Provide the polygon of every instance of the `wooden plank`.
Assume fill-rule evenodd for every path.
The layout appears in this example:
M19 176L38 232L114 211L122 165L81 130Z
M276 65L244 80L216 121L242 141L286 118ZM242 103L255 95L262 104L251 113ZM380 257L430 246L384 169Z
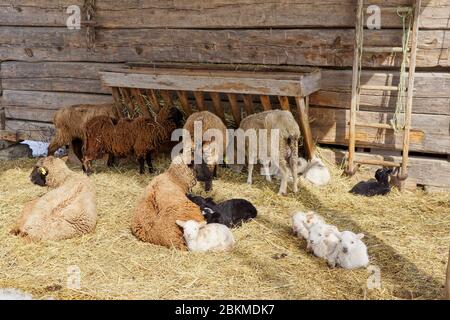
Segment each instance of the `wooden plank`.
M213 92L211 92L209 93L212 101L215 112L215 114L219 116L224 122L226 121L225 116L224 109L221 102L221 98L219 93Z
M111 72L99 72L103 83L108 86L121 87L140 88L170 90L234 93L249 94L270 95L303 96L303 90L300 81L271 79L261 79L256 76L243 78L238 76L237 73L229 72L226 77L212 75L198 75L198 73L183 74L182 70L171 72L162 72L155 75L139 73L133 70L133 74L129 71ZM317 86L316 90L320 89Z
M439 187L444 188L450 188L450 162L440 158L412 156L410 157L409 176L408 180L415 180L416 183L422 185ZM330 162L341 165L348 156L348 152L346 151L334 149L324 148L320 149L320 155ZM390 156L386 155L384 156L358 152L354 155L360 159L383 160L401 163L401 156ZM375 166L372 170L376 170Z
M97 29L96 51L87 51L84 32L67 32L67 28L21 28L19 33L14 27L0 27L0 60L33 61L76 61L121 62L126 61L147 62L152 61L171 62L239 63L285 65L326 66L349 67L353 60L352 54L354 31L350 29L275 29L227 30L155 29L151 32L129 29ZM449 57L450 33L443 30L422 30L419 35L419 49L417 61L417 67L449 67ZM401 43L401 30L384 29L383 32L367 30L366 46L387 46ZM380 54L364 55L363 65L369 67L400 66L400 56L394 57L389 54Z
M244 110L245 110L247 117L255 112L253 105L253 97L250 95L243 95Z
M412 116L412 127L415 131L411 133L411 151L415 151L444 154L450 153L450 134L448 129L450 126L450 116L417 114ZM311 127L314 139L321 143L343 145L347 145L348 141L348 128L347 124L350 116L349 110L318 107L310 106L309 116L312 118ZM356 135L357 146L366 147L375 147L383 149L392 149L401 150L403 139L402 134L395 134L390 130L386 130L370 128L357 128ZM392 113L366 112L362 111L358 113L358 121L369 123L388 123L392 117Z
M237 97L236 94L230 93L228 93L227 96L231 107L231 111L234 119L235 121L236 127L239 127L241 120L241 111L237 101Z
M272 110L272 106L271 104L270 97L266 95L261 95L260 98L261 103L263 107L264 111L268 111Z
M285 96L278 96L278 99L280 103L280 107L283 111L284 110L290 111L289 98Z
M99 78L98 71L103 69L124 66L121 64L111 64L83 62L38 62L34 63L10 61L2 63L1 73L3 88L11 90L26 90L51 91L110 94L110 88L101 85Z
M185 114L187 116L191 115L193 113L192 108L189 102L188 96L186 91L177 91L177 93L180 103Z
M52 124L39 122L23 121L11 120L7 119L6 124L6 130L10 132L17 133L19 140L34 140L38 141L49 142L51 138L54 134L54 127Z
M133 0L114 1L110 0L104 0L96 2L96 21L100 27L109 28L241 28L245 27L256 28L331 27L352 27L354 19L354 7L355 3L351 0L344 0L337 2L333 0L317 1L313 2L306 0L289 0L276 2L269 0L242 0L238 1L220 0L211 1L197 0L188 1L154 0L145 0L137 2ZM65 12L65 8L72 4L82 6L83 0L60 0L56 1L15 0L13 6L8 3L0 4L0 20L3 25L20 26L65 26L68 16ZM440 0L430 0L422 11L421 28L448 29L450 10L448 2ZM383 28L400 27L400 20L393 11L388 13L384 9L382 18ZM374 0L369 3L391 8L408 5L409 0L392 0L388 2L381 0Z
M205 105L205 101L204 97L203 92L198 91L194 91L193 93L196 101L197 106L199 111L207 111L207 107Z
M34 121L43 122L47 122L49 123L53 121L54 114L58 110L52 109L31 108L29 107L26 108L22 107L5 107L6 118L11 119L16 119Z
M100 104L113 102L112 95L99 95L93 94L50 92L20 91L4 90L1 99L2 106L41 108L42 109L57 109L68 106L79 104Z

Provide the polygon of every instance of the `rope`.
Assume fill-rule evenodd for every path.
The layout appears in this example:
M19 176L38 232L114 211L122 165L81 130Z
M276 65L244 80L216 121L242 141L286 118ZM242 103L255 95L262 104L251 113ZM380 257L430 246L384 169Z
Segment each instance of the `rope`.
M359 63L358 70L357 95L356 110L359 111L360 101L360 87L361 83L362 65L363 48L364 38L363 34L364 30L364 10L361 10L360 15L360 20L359 29L357 32L358 53L358 57Z
M405 118L403 115L403 121L400 121L400 116L405 114L406 104L406 92L407 88L406 82L407 80L405 76L406 74L406 66L408 63L408 47L410 39L411 30L412 24L412 9L405 12L400 13L397 8L397 15L402 18L402 27L403 31L402 40L402 54L403 54L398 87L398 94L397 98L396 107L393 117L390 122L393 129L397 132L404 129L405 125Z
M90 51L94 50L95 48L96 35L94 26L90 24L88 24L86 30L86 36L87 50ZM86 16L86 20L90 22L94 20L95 14L95 10L96 0L84 0L83 10L84 10Z

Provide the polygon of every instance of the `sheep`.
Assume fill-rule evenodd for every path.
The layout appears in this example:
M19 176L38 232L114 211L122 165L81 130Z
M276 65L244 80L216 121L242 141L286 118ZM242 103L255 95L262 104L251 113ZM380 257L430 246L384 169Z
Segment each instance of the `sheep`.
M96 201L96 193L93 183L83 174L74 172L70 170L62 159L51 156L39 160L33 170L30 176L32 183L43 187L46 186L51 190L44 195L28 203L24 208L11 233L25 238L32 241L51 240L57 241L81 236L93 232L95 228L97 220Z
M388 194L391 190L389 183L389 178L393 171L387 168L378 169L375 174L376 181L372 180L366 181L362 181L355 185L349 192L358 195L368 196L369 197L379 195L384 195Z
M199 222L191 220L185 221L177 220L176 222L180 227L184 229L184 237L189 250L195 252L220 251L231 251L235 244L234 236L229 228L222 224L214 223L208 224L205 222Z
M230 199L217 204L210 198L205 198L188 194L187 197L193 202L199 206L208 223L217 223L225 225L230 228L239 227L243 223L255 218L257 215L257 209L248 201L244 199Z
M353 269L365 267L369 266L369 258L367 250L367 247L361 239L365 238L363 233L356 234L349 231L345 231L337 235L338 239L339 240L332 258L329 261L329 265L333 268L336 264L345 269Z
M173 160L169 168L163 173L155 177L146 188L138 202L133 215L131 227L133 234L142 241L171 248L186 249L186 245L183 239L183 235L175 220L194 220L198 222L203 222L205 220L199 207L193 203L186 197L186 193L197 184L193 171L188 166L182 156L177 156Z
M318 186L324 186L328 184L331 180L331 176L329 170L325 165L321 159L317 157L313 157L313 159L309 162L305 159L299 156L298 163L298 173L302 175L308 181L312 184ZM274 170L273 174L280 181L282 177L278 168L275 168L275 172ZM292 175L289 176L289 181L293 181Z
M210 191L212 188L212 178L216 176L217 166L227 151L229 139L226 126L220 118L214 114L208 111L203 111L199 112L195 112L189 116L183 128L189 132L191 140L190 142L189 140L190 146L186 143L184 146L184 152L192 154L192 146L201 147L196 145L195 136L195 123L198 122L201 124L201 134L205 135L209 129L211 134L210 141L203 141L203 139L208 137L202 135L202 144L201 146L203 155L201 164L196 163L195 167L198 172L203 172L204 173L197 176L199 180L205 183L205 191ZM221 135L221 137L214 136L216 133ZM222 154L217 153L221 150ZM222 142L221 146L218 144Z
M105 116L117 119L118 117L118 113L113 103L95 105L85 104L75 105L59 109L54 115L53 122L56 132L49 145L47 154L52 157L58 149L64 146L70 146L79 160L82 161L83 155L82 150L84 143L85 124L91 119L98 116ZM108 159L108 166L112 166L114 159L111 155Z
M309 235L308 244L308 250L313 252L317 257L321 258L326 259L329 265L335 263L336 258L335 254L337 246L339 242L339 230L334 226L328 225L324 223L316 223L311 227Z
M325 223L323 218L319 215L312 211L307 212L295 212L292 217L292 221L293 231L294 235L296 235L300 238L307 240L309 239L309 232L312 226L319 223Z
M139 162L139 173L144 175L145 167L144 161L146 161L151 174L153 172L152 159L151 153L155 151L164 143L170 140L172 131L179 127L183 116L177 108L162 108L155 119L150 119L142 117L134 119L121 119L117 122L111 118L106 116L95 117L86 123L86 136L85 150L83 160L84 165L88 174L92 174L91 161L101 158L106 153L110 153L118 157L124 157L131 154L135 155Z
M245 150L248 167L248 177L247 182L252 185L252 175L254 164L259 160L263 166L268 181L271 181L269 170L269 164L276 165L279 167L282 176L279 194L284 195L287 193L288 176L288 162L293 178L293 190L296 194L298 190L298 145L300 137L300 129L292 114L288 111L280 110L272 110L251 115L243 119L240 125L240 129L247 133L251 130L255 130L259 142L261 129L267 129L267 153L268 158L264 159L258 153L257 149L263 147L257 144L246 142ZM272 130L279 130L279 149L275 151L272 148L273 141L271 141ZM278 152L279 159L279 163L273 163L275 159L273 152ZM244 150L237 150L241 152Z

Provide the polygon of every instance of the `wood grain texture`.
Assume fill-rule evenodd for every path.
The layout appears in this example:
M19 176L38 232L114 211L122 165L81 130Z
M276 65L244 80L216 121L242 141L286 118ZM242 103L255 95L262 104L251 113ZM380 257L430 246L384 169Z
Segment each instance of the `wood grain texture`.
M119 1L111 0L102 0L96 2L96 20L101 27L110 28L221 28L268 27L353 27L355 3L351 0L324 0L320 1L296 0L275 1L271 0L217 0L211 1L199 0L183 1L161 0L123 0ZM65 26L68 15L64 10L70 5L77 5L82 6L83 0L60 0L56 1L46 0L15 0L14 5L8 4L0 4L0 20L2 25L21 26ZM448 18L450 14L450 4L444 0L430 0L423 7L421 22L421 28L450 28ZM393 13L383 15L383 28L400 27L399 18ZM409 0L392 0L388 2L381 0L374 0L369 3L394 7L408 4Z
M66 28L0 27L0 60L39 61L72 61L117 62L131 61L142 62L190 62L213 63L242 63L276 65L292 65L350 67L353 59L352 53L354 33L353 29L262 29L226 30L154 29L150 32L146 30L120 29L99 29L96 34L96 47L94 51L87 50L84 32L70 31ZM450 32L443 30L422 30L419 34L419 48L416 67L449 67ZM381 32L368 30L365 42L367 46L392 46L401 44L401 30L386 29ZM365 55L363 65L367 67L400 66L400 55L375 53Z

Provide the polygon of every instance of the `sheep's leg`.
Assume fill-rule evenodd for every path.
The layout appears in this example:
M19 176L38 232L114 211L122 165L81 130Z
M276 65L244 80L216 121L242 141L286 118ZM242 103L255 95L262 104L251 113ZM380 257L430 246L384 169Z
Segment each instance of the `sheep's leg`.
M204 184L204 188L206 192L208 192L212 190L212 181L205 181Z
M214 165L213 177L215 178L219 177L217 175L217 165L218 164Z
M109 167L113 167L115 165L116 159L114 155L112 154L108 154L107 166Z
M288 175L287 163L284 157L283 156L280 160L279 164L279 168L281 176L281 182L279 192L280 195L286 195L287 193Z
M247 183L251 185L252 183L252 174L254 166L252 163L249 163L248 166L248 174Z
M93 162L89 161L84 161L83 164L83 170L89 177L93 172L91 164Z
M268 160L263 162L262 161L263 171L263 175L265 175L266 181L271 182L272 182L272 180L270 172L270 160Z
M152 159L151 152L148 152L146 155L146 160L149 170L150 173L153 173L154 171L154 169L152 163Z
M142 157L138 159L139 165L139 172L141 175L145 173L145 161L144 157Z
M294 141L291 146L291 151L292 153L290 159L290 168L292 173L293 179L293 192L296 193L298 192L298 181L299 183L298 174L298 142Z

